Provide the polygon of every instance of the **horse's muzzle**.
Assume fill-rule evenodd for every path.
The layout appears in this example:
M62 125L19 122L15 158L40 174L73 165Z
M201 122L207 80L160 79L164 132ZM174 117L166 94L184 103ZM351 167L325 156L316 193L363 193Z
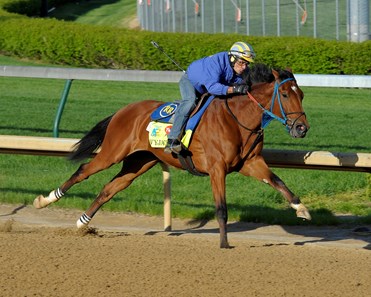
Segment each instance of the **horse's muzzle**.
M290 131L290 135L295 138L303 138L305 137L307 132L309 128L305 124L299 123L292 127Z

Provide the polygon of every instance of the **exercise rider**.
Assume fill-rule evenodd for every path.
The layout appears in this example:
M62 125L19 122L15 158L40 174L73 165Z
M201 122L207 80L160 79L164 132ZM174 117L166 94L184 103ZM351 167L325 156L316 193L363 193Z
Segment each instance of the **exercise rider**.
M200 95L207 93L218 96L236 93L239 94L245 94L249 91L249 86L243 83L242 76L249 71L249 63L254 62L255 54L252 46L244 42L237 42L232 45L229 51L221 52L195 61L191 63L186 72L180 79L179 86L182 99L175 113L174 122L173 126L168 136L168 141L164 151L167 153L174 153L179 154L182 148L180 140L182 131L192 110L193 110Z

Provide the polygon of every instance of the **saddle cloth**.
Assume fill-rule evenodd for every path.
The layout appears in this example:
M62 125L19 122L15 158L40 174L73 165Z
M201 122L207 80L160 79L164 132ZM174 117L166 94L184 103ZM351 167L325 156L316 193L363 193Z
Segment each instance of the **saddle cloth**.
M167 141L167 137L171 130L175 112L179 105L179 102L168 102L156 108L151 115L151 120L147 128L148 133L149 131L149 142L151 147L160 148L165 148ZM214 96L209 96L206 101L197 112L192 115L186 124L185 133L181 141L186 148L188 148L193 134L203 114L211 102L214 98Z

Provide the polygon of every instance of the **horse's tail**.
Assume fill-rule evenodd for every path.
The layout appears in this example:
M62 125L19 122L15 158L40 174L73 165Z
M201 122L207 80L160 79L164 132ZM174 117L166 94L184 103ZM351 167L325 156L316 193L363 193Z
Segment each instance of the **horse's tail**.
M111 115L101 121L92 128L79 142L74 145L74 149L72 153L67 157L71 160L76 161L81 161L91 156L94 151L100 147L102 143L105 136L108 125L112 119L113 115Z

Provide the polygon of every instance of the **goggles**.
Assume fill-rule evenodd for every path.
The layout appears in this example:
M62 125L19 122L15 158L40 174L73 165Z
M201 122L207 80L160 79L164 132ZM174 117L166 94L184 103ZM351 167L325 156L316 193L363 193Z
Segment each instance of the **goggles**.
M237 65L242 67L245 66L247 67L250 63L250 62L239 59L235 62L236 65L237 63Z
M231 51L231 54L236 56L239 57L250 58L254 59L256 56L254 52L248 51L241 52L239 51Z

